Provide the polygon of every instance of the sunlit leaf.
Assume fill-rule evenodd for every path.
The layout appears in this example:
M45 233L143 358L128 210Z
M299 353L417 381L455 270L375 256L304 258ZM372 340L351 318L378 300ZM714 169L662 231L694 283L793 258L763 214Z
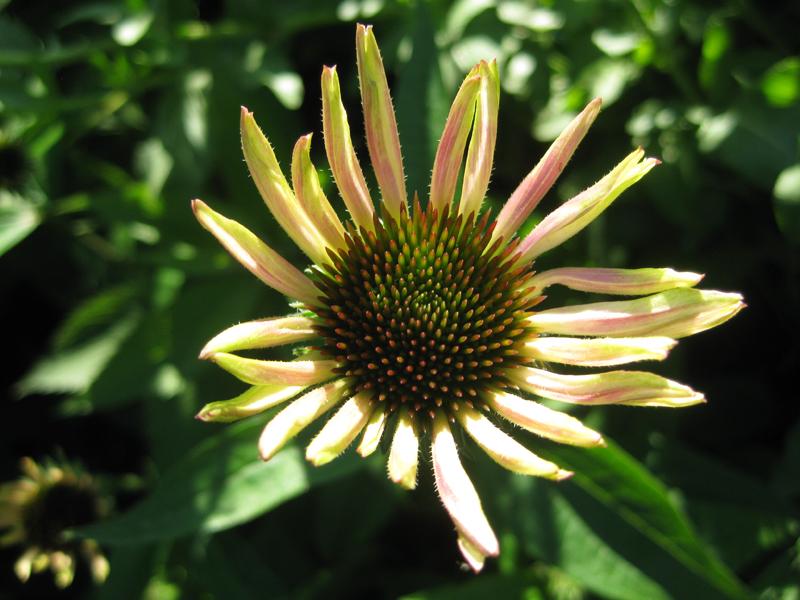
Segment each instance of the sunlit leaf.
M64 393L77 394L86 392L95 381L126 339L130 336L141 316L134 310L110 326L106 330L89 340L77 346L56 352L39 360L17 385L17 392L22 396L38 393Z
M143 11L138 13L125 17L115 24L112 29L112 38L119 44L123 46L133 46L142 39L149 29L152 23L154 15L148 11Z
M792 105L800 98L800 57L790 57L782 60L771 67L765 74L761 83L761 89L768 101L774 106L785 107Z
M777 178L773 189L775 217L779 227L786 237L796 242L800 242L800 164L795 164L782 171Z
M20 196L0 189L0 257L34 231L41 221L40 211L32 204Z
M683 567L691 579L702 581L722 597L741 598L747 596L741 584L728 569L708 549L696 534L686 518L671 502L665 487L638 462L609 441L609 447L588 450L562 446L547 451L546 455L563 467L577 472L570 485L578 487L594 500L611 511L630 528L651 542ZM681 583L676 579L672 579L672 586ZM635 553L627 558L637 561ZM676 588L666 587L670 592Z
M361 464L354 456L343 458L323 468L314 468L306 462L300 449L291 446L266 463L259 458L255 443L263 423L254 420L223 429L197 446L160 478L159 483L150 495L129 511L109 521L81 528L79 534L109 545L137 544L179 537L194 532L210 533L227 529L253 519L320 484L350 474Z

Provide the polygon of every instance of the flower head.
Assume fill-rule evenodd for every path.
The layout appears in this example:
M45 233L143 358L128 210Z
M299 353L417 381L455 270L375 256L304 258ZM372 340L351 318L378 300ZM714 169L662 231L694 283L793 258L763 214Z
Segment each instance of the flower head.
M301 137L293 150L290 185L250 111L242 109L241 128L244 155L252 177L271 213L313 263L305 275L238 222L229 220L196 199L192 205L198 219L238 261L268 285L301 304L295 314L238 324L213 337L200 354L252 386L237 398L205 405L197 417L209 421L232 421L287 403L265 426L259 442L260 455L267 461L301 430L326 413L334 412L307 448L307 458L317 466L332 461L360 436L356 452L367 457L387 437L389 478L408 489L416 486L420 444L429 442L438 493L457 530L459 549L475 571L499 551L497 540L460 458L452 429L459 426L495 461L514 472L560 480L572 474L533 453L506 432L506 421L557 442L581 446L603 445L602 436L571 416L548 407L532 398L587 405L600 404L682 407L704 401L703 395L679 383L643 371L617 370L578 375L559 374L543 367L550 363L608 368L642 360L662 360L679 338L722 324L744 306L738 294L693 289L702 276L668 269L562 268L536 273L534 259L582 230L623 192L659 163L637 148L603 178L555 210L525 236L515 234L556 179L599 112L600 99L593 100L566 128L493 220L481 207L491 175L499 105L499 82L496 63L480 62L465 78L452 105L435 158L427 202L408 198L394 112L378 47L370 27L357 26L356 46L368 151L380 190L381 202L374 203L352 144L335 67L322 72L324 142L328 161L352 222L342 223L324 193L309 154L311 134ZM583 291L639 298L558 308L540 308L546 288L554 284ZM234 352L297 343L308 349L291 362L250 359ZM456 193L463 164L462 188Z
M18 480L0 485L0 529L4 530L0 540L1 546L24 545L24 550L15 564L15 571L21 581L26 582L32 573L51 569L57 587L64 588L72 584L79 556L85 560L94 580L99 583L105 580L109 572L109 563L94 540L71 540L64 536L67 529L96 521L108 513L109 498L101 493L94 478L77 466L62 460L49 459L39 463L27 457L20 462L24 476Z

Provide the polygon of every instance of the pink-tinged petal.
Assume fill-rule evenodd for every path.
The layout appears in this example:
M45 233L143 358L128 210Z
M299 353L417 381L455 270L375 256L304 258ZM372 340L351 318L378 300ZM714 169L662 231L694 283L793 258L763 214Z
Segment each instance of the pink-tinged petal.
M703 275L689 272L679 272L669 268L618 269L614 268L567 268L549 270L537 274L530 280L530 285L542 290L551 285L562 285L571 289L580 291L620 295L641 295L652 294L675 288L692 287L702 280Z
M339 191L355 223L369 231L374 229L373 218L374 208L365 179L353 147L346 112L342 102L338 76L335 67L324 67L321 78L322 90L324 143L329 162Z
M275 384L307 386L323 382L335 376L333 370L336 366L336 361L330 360L298 360L289 362L264 360L246 358L227 353L216 353L209 356L210 360L239 379L252 385L262 385Z
M454 414L458 421L471 438L494 460L503 467L517 473L542 477L555 480L559 480L572 476L571 472L563 470L556 464L539 457L496 426L486 416L474 409L463 407Z
M298 300L310 306L317 306L320 292L306 276L263 242L254 234L236 221L229 219L214 211L200 200L193 200L191 205L197 219L204 228L214 235L217 239L236 260L267 285L285 295Z
M392 217L399 219L401 211L407 200L406 194L404 170L397 126L391 97L379 49L371 26L357 25L356 36L357 60L368 150L385 206Z
M489 404L494 411L513 423L537 435L565 444L588 447L605 445L601 434L585 426L577 419L560 411L554 410L536 402L523 399L507 392L494 392L490 394Z
M304 253L316 263L321 265L328 264L330 260L326 252L327 242L310 217L298 202L280 168L269 142L257 124L251 112L242 106L240 124L243 153L251 175L264 201L280 225Z
M478 212L486 195L491 175L497 131L500 91L500 85L496 61L489 63L482 61L479 66L481 81L476 103L473 129L468 151L458 212L467 215Z
M475 66L469 73L458 91L449 113L437 150L434 162L430 190L430 204L440 212L452 202L454 195L457 181L461 168L467 138L471 128L475 111L476 99L481 86L481 77L479 73L479 66Z
M386 425L387 419L387 415L386 411L379 407L371 415L364 429L362 439L356 451L364 458L374 453L378 447Z
M499 552L499 543L484 513L477 493L459 459L456 444L445 415L440 412L434 419L432 447L432 457L436 488L443 503L457 529L460 537L470 544L469 550L483 556L497 556Z
M593 405L618 404L636 406L685 407L705 402L704 396L688 387L649 372L631 371L615 371L586 375L562 375L539 369L524 367L520 367L508 372L510 379L523 390L545 398L574 404Z
M314 222L330 248L339 249L344 248L344 228L320 185L318 173L310 159L311 133L299 138L294 147L292 161L292 182L295 194L300 204Z
M34 561L40 553L40 549L35 546L27 549L17 560L14 565L14 570L17 577L23 583L27 582L33 571L33 567Z
M644 360L663 360L677 343L673 338L655 336L632 338L580 338L558 337L537 337L524 343L522 354L535 360L588 367L601 367L614 366Z
M416 488L419 450L419 438L413 418L407 411L400 411L390 450L387 466L390 479L408 490Z
M459 534L457 542L458 547L466 563L474 573L479 573L482 569L485 563L486 556L476 547L467 540L463 535Z
M371 396L365 393L361 392L344 403L334 415L330 418L308 446L306 452L306 458L316 466L320 466L337 458L350 444L363 429L370 417L374 406Z
M535 167L525 178L513 193L497 217L496 226L493 232L493 239L500 237L509 240L535 208L560 175L576 149L599 113L602 102L600 98L595 98L584 109L565 129L553 143Z
M589 188L563 204L543 219L521 243L518 249L520 253L520 261L527 262L567 240L589 224L613 202L622 192L635 183L660 162L655 158L644 158L644 152L638 148L627 157L606 176Z
M290 316L245 322L229 327L210 340L201 351L199 357L205 359L218 352L229 352L241 350L265 348L300 342L310 339L318 335L314 329L312 320L301 316Z
M271 458L289 441L312 422L331 409L340 402L347 390L347 380L340 379L310 391L291 403L268 422L264 428L260 437L258 445L261 458L266 461Z
M660 336L674 338L683 338L719 325L736 315L745 305L740 294L715 291L678 288L649 296L632 300L594 303L551 309L536 313L526 319L529 325L539 332L564 335L624 337L633 336Z
M292 386L276 384L253 386L246 391L233 399L213 402L205 405L196 416L197 419L209 422L231 422L260 413L294 397L303 391L308 386Z

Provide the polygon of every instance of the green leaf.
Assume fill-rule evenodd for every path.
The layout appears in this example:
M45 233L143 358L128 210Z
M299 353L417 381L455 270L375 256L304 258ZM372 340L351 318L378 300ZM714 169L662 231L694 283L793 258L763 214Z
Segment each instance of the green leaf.
M800 242L800 164L795 164L785 169L778 175L773 190L773 207L776 220L781 231L786 237L795 242Z
M734 568L739 569L758 562L760 556L767 555L799 533L800 524L790 503L781 500L773 490L762 482L711 458L695 452L661 436L654 436L654 451L648 455L648 465L665 480L678 487L686 498L686 510L698 525L699 533L714 546L721 557Z
M98 327L110 325L118 319L124 316L123 312L129 308L138 291L138 287L133 283L126 283L103 291L82 302L78 307L73 310L61 324L55 334L53 343L56 349L62 350L86 338L88 333L96 331Z
M180 537L192 533L211 533L224 530L251 520L318 485L353 472L361 463L351 456L319 469L312 467L304 460L301 450L290 446L265 464L257 455L256 441L263 422L254 420L226 428L202 442L165 473L152 493L127 513L108 521L79 529L74 533L110 545L137 544Z
M154 15L148 11L144 11L124 17L112 27L112 38L119 44L123 46L133 46L143 38L152 24Z
M138 311L132 311L99 334L83 344L41 358L17 385L17 392L22 396L38 393L69 393L78 394L86 392L99 376L124 342L134 330L139 320Z
M462 583L444 586L418 591L402 597L402 600L483 600L487 598L524 598L528 600L541 600L543 596L536 586L537 579L532 572L520 572L515 574L501 575L486 575L479 577L473 577Z
M800 97L800 57L790 57L782 60L771 67L765 74L761 83L761 89L770 104L780 107L787 107L795 103Z
M445 92L438 60L438 54L434 37L435 33L427 5L421 1L417 6L413 20L409 25L411 53L409 60L399 70L398 81L394 88L399 134L403 149L404 161L407 178L407 187L411 198L416 191L424 198L428 189L430 173L437 144L445 123L449 108L449 101L456 95Z
M32 203L15 194L2 190L0 194L0 257L34 231L41 221L41 215Z
M723 597L736 598L747 597L744 588L724 564L712 555L696 534L687 519L671 502L666 488L637 461L609 440L607 448L587 449L559 446L542 454L568 469L575 471L572 485L580 488L593 499L609 509L631 528L650 541L680 564L695 577L711 586ZM636 552L629 558L637 560Z
M531 555L556 566L581 585L604 597L622 600L660 600L670 598L666 590L637 564L636 545L639 540L635 536L611 541L604 531L597 528L597 522L619 524L614 514L594 504L570 484L557 485L537 479L511 476L511 480L502 485L510 487L510 496L499 503L501 514L510 515L514 527L519 533L523 546ZM623 524L615 531L624 535L632 533Z

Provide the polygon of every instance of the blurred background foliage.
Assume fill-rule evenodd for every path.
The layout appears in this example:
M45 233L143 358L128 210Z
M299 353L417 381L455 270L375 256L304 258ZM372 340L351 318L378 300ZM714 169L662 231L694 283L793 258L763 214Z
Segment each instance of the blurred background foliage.
M800 598L800 425L796 381L799 363L800 247L800 6L795 2L652 0L541 0L384 1L128 0L54 2L1 0L0 5L0 295L4 327L1 480L17 479L19 459L64 454L103 480L115 499L116 518L81 530L98 540L111 561L111 576L95 587L83 566L69 589L59 592L48 575L36 575L24 586L12 574L20 545L0 550L1 597L174 598L510 598L576 600L583 598ZM240 392L232 378L195 358L204 341L234 322L286 312L286 301L241 270L193 220L188 199L198 196L259 232L297 265L304 261L267 212L245 172L238 141L238 105L253 109L285 166L296 137L313 130L315 163L322 167L319 77L322 64L337 64L359 151L365 158L353 43L355 21L374 23L393 89L410 188L425 193L434 149L451 100L463 74L479 59L497 57L502 81L500 127L489 207L498 208L568 120L593 96L602 95L605 109L541 212L600 177L636 144L665 162L586 231L543 259L541 269L552 265L667 266L707 273L704 287L743 292L750 307L725 327L683 342L659 371L704 391L710 403L682 411L604 407L582 415L614 441L607 450L572 450L529 439L532 446L580 474L560 485L510 475L467 449L466 462L500 535L503 554L476 578L460 569L451 524L436 498L428 468L416 493L401 493L386 480L381 462L346 458L322 469L308 468L295 446L265 465L257 460L255 442L264 416L233 426L200 424L192 417L203 404Z

